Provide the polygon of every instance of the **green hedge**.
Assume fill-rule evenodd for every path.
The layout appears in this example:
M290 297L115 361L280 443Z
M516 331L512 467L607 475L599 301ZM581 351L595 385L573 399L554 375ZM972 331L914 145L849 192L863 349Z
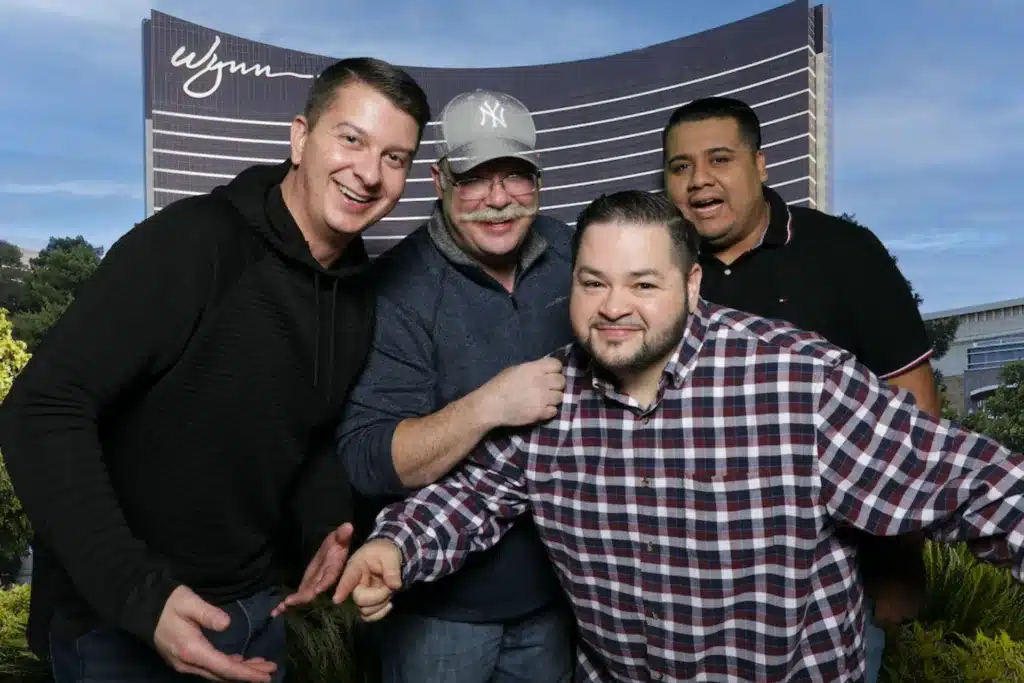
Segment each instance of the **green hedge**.
M1024 588L1006 571L976 561L965 548L927 543L926 550L929 584L928 597L919 621L890 630L881 683L1024 683ZM372 649L365 644L358 618L348 606L336 607L326 600L289 614L289 680L298 682L325 681L372 683L378 678ZM27 585L0 590L0 680L45 681L40 664L26 649L25 634L29 596Z
M0 680L30 680L38 676L41 671L40 663L27 649L26 631L30 596L29 586L20 585L0 590Z

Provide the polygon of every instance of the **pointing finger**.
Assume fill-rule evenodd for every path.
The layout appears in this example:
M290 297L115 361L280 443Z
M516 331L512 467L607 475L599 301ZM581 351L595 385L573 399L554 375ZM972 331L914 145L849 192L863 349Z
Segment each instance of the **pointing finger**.
M364 575L368 573L364 567L360 567L349 565L342 575L337 585L333 599L334 604L339 604L345 600L360 583L364 579Z
M338 543L347 547L351 540L354 533L354 526L350 523L345 523L333 532L334 536Z

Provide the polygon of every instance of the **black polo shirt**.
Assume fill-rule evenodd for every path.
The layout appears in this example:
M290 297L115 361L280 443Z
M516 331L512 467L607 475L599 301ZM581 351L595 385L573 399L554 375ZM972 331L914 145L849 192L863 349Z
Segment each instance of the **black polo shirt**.
M900 375L930 358L932 350L921 315L909 286L881 241L868 229L813 209L788 206L773 189L763 188L770 207L770 222L759 244L727 266L711 253L701 253L703 299L765 317L785 320L796 327L818 333L836 345L850 351L875 374L884 379Z

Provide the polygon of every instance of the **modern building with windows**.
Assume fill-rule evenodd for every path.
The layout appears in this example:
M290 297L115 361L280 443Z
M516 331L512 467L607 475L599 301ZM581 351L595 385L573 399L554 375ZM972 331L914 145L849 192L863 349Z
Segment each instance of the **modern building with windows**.
M948 353L934 364L946 378L948 398L953 407L960 411L969 412L977 409L999 384L1000 372L1003 366L1014 361L1024 361L1024 298L936 312L924 316L927 321L954 317L959 318L959 328Z
M830 167L832 141L830 20L827 7L796 0L739 21L657 45L598 58L550 64L501 68L446 68L406 67L427 91L435 116L455 94L479 87L506 91L523 101L534 114L544 175L542 210L571 224L583 206L600 194L628 188L658 191L661 186L661 131L673 109L695 98L712 95L731 95L752 104L761 119L770 184L791 204L830 210L832 190ZM301 109L314 76L339 57L309 54L249 40L154 11L143 23L146 215L182 198L211 190L253 163L277 163L287 158L289 122ZM428 169L437 156L438 126L429 125L403 198L394 212L365 234L371 254L380 254L427 219L435 195Z

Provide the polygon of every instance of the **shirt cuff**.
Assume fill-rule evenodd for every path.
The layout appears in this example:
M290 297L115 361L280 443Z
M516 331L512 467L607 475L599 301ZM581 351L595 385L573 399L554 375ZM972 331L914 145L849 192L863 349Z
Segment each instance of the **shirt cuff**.
M400 551L402 567L402 584L403 588L419 580L420 565L418 560L421 555L416 536L407 526L397 522L387 521L378 526L369 536L366 542L381 539L386 540L394 544Z

